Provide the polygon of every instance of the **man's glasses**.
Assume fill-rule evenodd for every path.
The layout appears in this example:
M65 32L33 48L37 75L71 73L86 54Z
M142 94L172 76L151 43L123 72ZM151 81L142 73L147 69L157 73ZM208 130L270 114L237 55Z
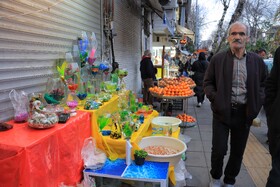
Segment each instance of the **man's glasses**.
M244 36L247 35L243 32L233 32L229 34L232 36L236 36L238 33L240 36Z

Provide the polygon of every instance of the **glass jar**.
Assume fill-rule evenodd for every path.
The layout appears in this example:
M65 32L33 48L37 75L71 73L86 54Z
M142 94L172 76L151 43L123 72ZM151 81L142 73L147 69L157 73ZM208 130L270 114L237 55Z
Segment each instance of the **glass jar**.
M58 121L58 117L54 109L52 108L46 108L45 104L41 101L42 97L40 93L35 93L37 94L32 94L29 101L30 105L29 115L28 122L28 126L39 129L44 129L53 127Z
M67 92L66 86L62 79L59 77L54 77L56 78L49 77L51 78L48 78L46 89L46 93L44 94L44 98L48 104L55 104L53 105L61 104L65 104L65 103Z

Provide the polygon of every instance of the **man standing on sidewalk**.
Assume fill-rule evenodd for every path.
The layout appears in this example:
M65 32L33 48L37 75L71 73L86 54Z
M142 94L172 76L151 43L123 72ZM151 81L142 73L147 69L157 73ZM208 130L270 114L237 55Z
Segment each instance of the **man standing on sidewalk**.
M224 187L232 187L235 183L235 179L239 172L251 125L253 120L258 114L264 99L264 84L266 77L265 65L262 59L257 54L246 51L245 46L249 39L249 35L248 26L240 22L235 22L229 27L227 40L230 48L213 56L206 72L204 83L204 90L211 103L211 108L213 113L212 134L211 168L210 173L212 177L210 184L211 187L222 187L220 179L223 173L223 160L228 148L228 139L230 136L230 155L224 173Z
M144 86L143 91L143 100L144 104L149 105L153 105L153 97L150 92L149 89L149 88L154 86L155 73L155 69L151 59L151 52L150 50L146 50L144 53L144 54L140 63L141 78L143 82Z
M279 181L280 175L280 127L279 123L280 119L280 48L279 46L275 53L274 57L273 66L270 75L267 80L265 90L265 103L264 107L266 112L268 130L269 150L272 157L272 168L269 174L268 180L266 186L267 187L273 187L280 186L280 179Z

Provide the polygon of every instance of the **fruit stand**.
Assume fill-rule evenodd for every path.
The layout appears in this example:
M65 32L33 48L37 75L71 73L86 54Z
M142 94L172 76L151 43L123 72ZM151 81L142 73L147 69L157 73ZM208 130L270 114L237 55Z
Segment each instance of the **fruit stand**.
M183 109L184 113L186 113L188 104L187 99L195 95L194 94L193 88L195 87L195 84L191 78L186 77L182 77L178 78L165 78L160 81L159 80L159 85L158 87L156 86L150 89L151 94L155 97L162 99L161 101L166 103L165 107L163 107L164 109L163 108L164 115L167 115L167 109L171 101L181 99L184 101L183 104Z
M177 78L165 78L160 81L158 88L157 86L150 89L151 93L153 96L161 99L161 112L164 116L168 115L168 108L171 103L176 100L183 100L183 114L178 116L177 117L183 121L183 125L180 126L183 127L187 127L190 123L194 124L195 120L194 118L190 116L187 118L179 118L186 114L187 116L188 110L188 98L189 98L195 95L193 89L195 85L194 81L190 78L186 77L181 77Z

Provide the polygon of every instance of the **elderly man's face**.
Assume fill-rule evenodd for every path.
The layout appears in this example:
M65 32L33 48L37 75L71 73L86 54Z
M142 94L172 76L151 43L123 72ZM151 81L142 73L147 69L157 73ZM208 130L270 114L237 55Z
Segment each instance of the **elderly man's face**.
M243 24L236 24L232 26L227 39L229 43L231 49L236 50L243 48L245 48L246 43L250 40L246 34L247 33L246 28Z

